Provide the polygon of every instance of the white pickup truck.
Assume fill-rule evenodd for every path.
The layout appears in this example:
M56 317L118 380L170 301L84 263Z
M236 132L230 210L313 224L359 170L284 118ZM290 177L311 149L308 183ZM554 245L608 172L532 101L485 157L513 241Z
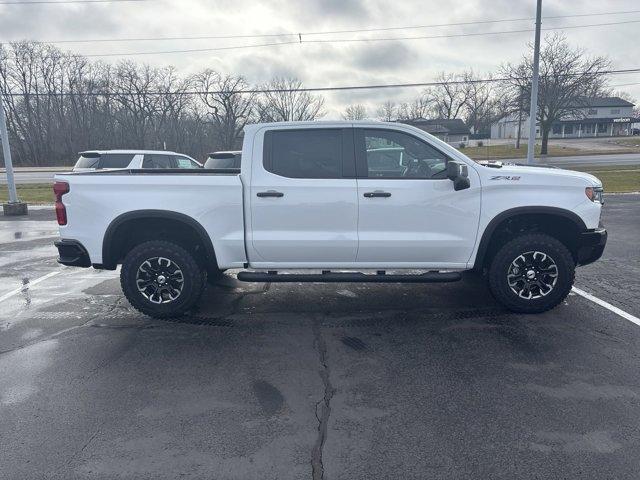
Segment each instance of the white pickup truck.
M66 265L114 270L121 263L121 285L130 304L145 314L160 318L185 314L199 301L207 280L227 269L241 269L237 280L255 282L449 282L459 280L463 271L485 272L492 294L509 309L520 312L542 312L559 304L571 290L576 266L591 263L601 256L608 236L601 224L602 183L592 175L559 169L476 162L426 132L404 124L375 122L295 122L248 125L245 130L240 169L151 170L133 169L55 175L56 215L60 226L59 262Z

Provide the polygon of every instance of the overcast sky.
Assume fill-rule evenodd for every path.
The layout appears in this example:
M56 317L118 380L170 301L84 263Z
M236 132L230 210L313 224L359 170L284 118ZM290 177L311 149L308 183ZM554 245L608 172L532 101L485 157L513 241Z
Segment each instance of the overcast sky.
M410 0L394 1L372 0L149 0L144 2L128 3L40 5L0 5L0 41L27 39L40 40L216 35L268 34L286 32L312 32L534 17L536 0ZM482 36L359 43L338 43L304 44L305 40L321 39L393 37L485 32L533 28L533 21L526 21L402 30L387 32L303 35L303 43L238 50L133 56L129 58L159 66L172 65L187 74L208 67L227 73L243 74L250 83L261 83L276 75L299 77L307 87L367 84L423 82L433 80L440 71L459 72L470 68L482 75L496 70L502 63L518 61L533 38L533 32ZM595 55L609 55L615 69L640 67L640 22L618 25L565 30L568 40ZM276 38L241 38L218 40L166 41L142 41L122 43L60 44L62 48L85 54L117 53L222 47L297 40L297 36ZM400 102L414 98L421 89L414 88L399 90L381 90L324 94L327 101L327 118L337 118L348 104L362 103L367 106L369 115L373 116L376 106L389 99ZM547 16L640 10L639 0L608 0L590 1L544 0L543 16ZM549 27L640 20L640 13L620 15L543 20L543 27ZM640 74L614 76L611 85L640 82ZM640 101L640 85L620 87ZM117 62L119 57L108 57L104 61Z

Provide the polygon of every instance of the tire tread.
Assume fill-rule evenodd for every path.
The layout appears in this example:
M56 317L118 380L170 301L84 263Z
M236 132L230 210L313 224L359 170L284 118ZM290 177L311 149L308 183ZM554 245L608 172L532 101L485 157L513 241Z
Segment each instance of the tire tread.
M488 276L490 291L497 300L510 310L519 313L539 313L550 310L562 302L568 296L575 279L575 263L572 255L565 245L552 236L542 233L525 233L510 240L501 247L493 258L489 270ZM532 301L521 299L505 288L505 275L503 269L506 261L512 261L518 253L533 249L544 251L552 256L562 274L558 280L553 292L546 297Z
M123 262L120 277L122 291L133 308L145 315L160 319L164 319L182 316L197 304L206 287L206 273L199 265L194 256L178 244L169 241L159 240L152 240L140 244L133 248L126 256ZM164 255L175 259L182 270L186 281L188 275L191 288L186 292L187 297L174 305L173 303L158 305L152 305L140 295L135 284L131 284L131 279L135 278L140 259L151 255L156 256ZM182 295L186 294L184 289Z

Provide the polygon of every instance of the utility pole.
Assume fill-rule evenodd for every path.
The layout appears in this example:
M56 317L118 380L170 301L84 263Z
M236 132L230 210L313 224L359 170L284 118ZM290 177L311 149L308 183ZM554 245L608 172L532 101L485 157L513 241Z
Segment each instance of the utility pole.
M5 112L2 94L0 94L0 134L4 159L9 195L9 202L3 205L3 211L5 216L14 215L27 215L27 204L19 201L16 189L12 162L9 143L8 132L6 121Z
M519 98L518 117L518 127L517 132L516 149L520 149L521 133L522 120L523 100L524 93L524 89L521 85L520 90Z
M531 89L531 98L529 119L530 125L528 143L527 160L527 164L532 164L534 160L534 154L536 135L537 107L538 94L539 72L540 42L542 0L537 0L535 37L533 67L533 73Z

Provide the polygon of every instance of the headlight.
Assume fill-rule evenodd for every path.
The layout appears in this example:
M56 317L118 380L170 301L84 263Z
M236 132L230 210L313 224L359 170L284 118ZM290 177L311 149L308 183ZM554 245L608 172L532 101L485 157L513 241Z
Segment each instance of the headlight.
M603 198L603 188L601 187L586 187L585 189L585 193L588 198L593 202L598 202L602 205L604 203Z

